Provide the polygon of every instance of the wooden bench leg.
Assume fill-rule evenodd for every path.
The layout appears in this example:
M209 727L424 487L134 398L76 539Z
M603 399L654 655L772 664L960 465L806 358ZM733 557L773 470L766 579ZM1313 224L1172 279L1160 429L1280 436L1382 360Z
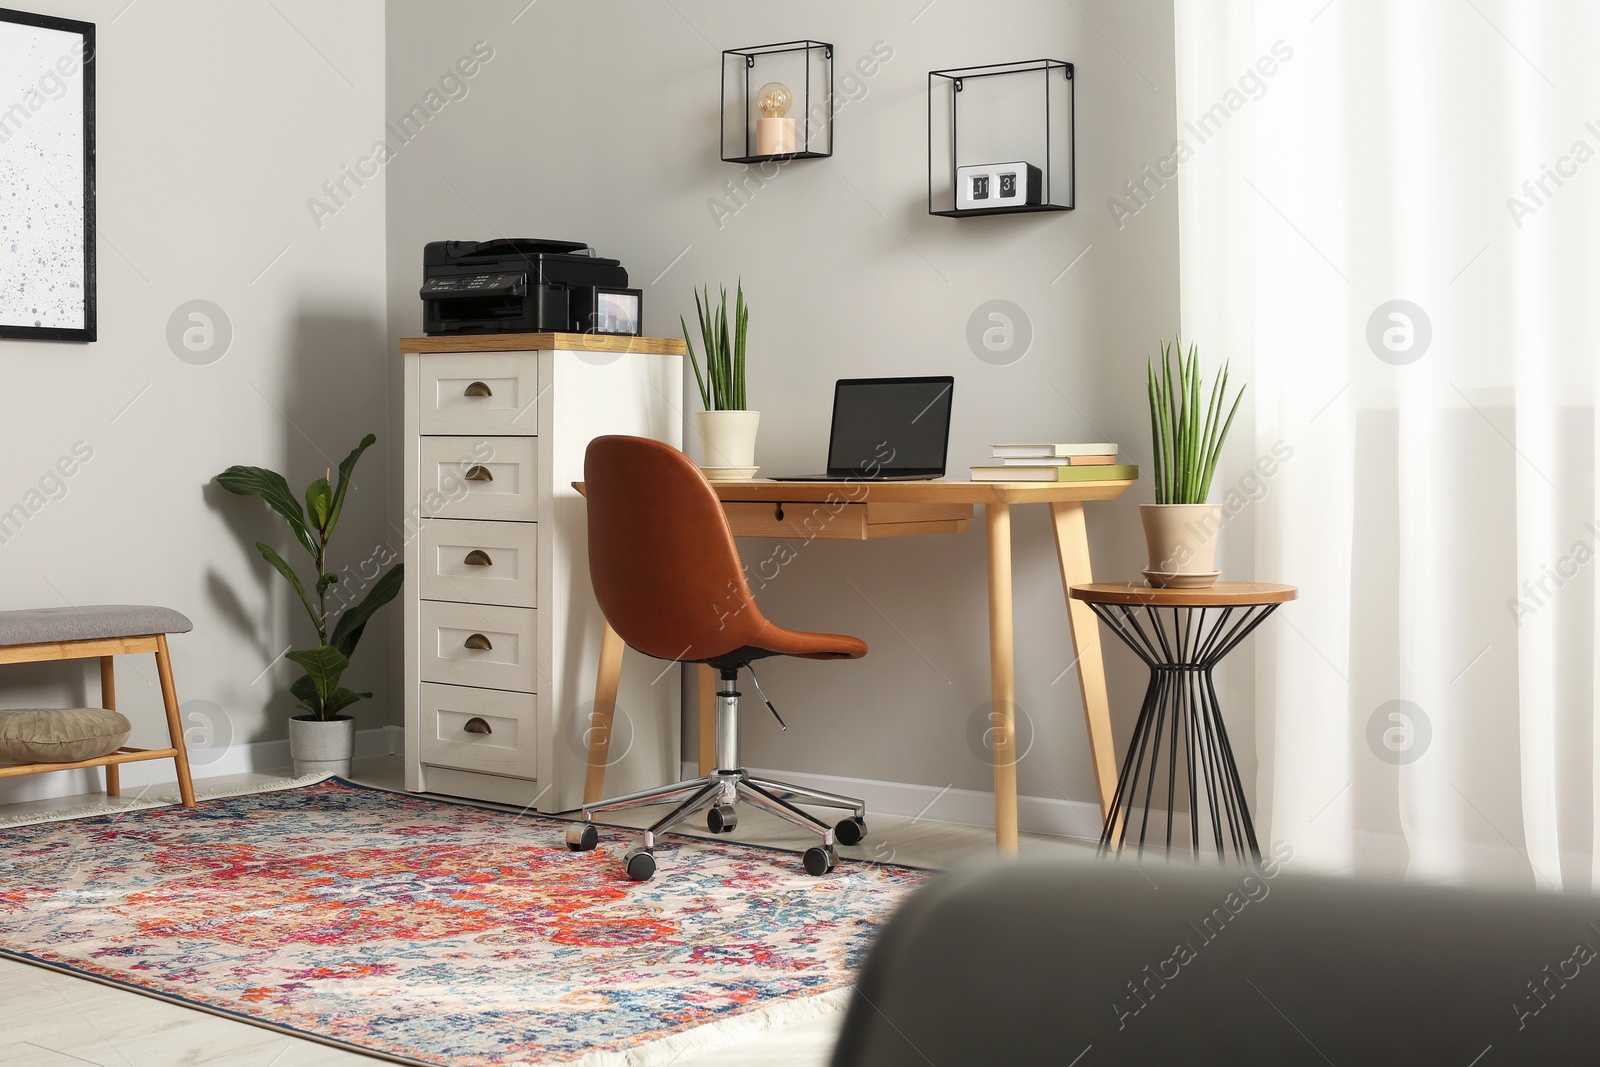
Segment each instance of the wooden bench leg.
M196 803L183 733L183 728L173 679L166 635L157 635L156 658L163 699L172 747L176 750L175 761L179 784L180 796L184 806L193 808Z
M115 711L114 656L101 656L100 663L102 698L102 707ZM104 769L106 794L111 797L120 797L120 775L118 766L114 764L107 764Z

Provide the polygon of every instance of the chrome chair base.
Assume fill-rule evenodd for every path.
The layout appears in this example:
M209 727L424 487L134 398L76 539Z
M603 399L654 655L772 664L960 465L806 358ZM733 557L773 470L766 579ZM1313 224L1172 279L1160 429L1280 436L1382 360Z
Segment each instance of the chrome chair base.
M582 821L567 831L567 846L577 852L594 848L599 836L591 822L596 814L679 801L678 805L644 831L639 842L625 856L630 876L642 881L654 873L654 861L648 857L659 837L703 810L708 813L708 827L714 832L730 832L737 826L736 804L743 802L822 836L821 844L805 851L803 864L811 875L824 874L838 863L835 844L855 845L866 836L865 806L862 800L811 788L755 777L737 766L737 694L730 679L724 678L724 688L718 693L717 750L720 767L703 777L640 791L582 806ZM832 826L796 806L795 802L850 811L845 819Z
M586 823L599 813L658 805L685 797L679 805L643 832L642 844L647 848L653 847L657 838L701 811L733 806L741 800L795 825L822 835L824 845L831 846L836 843L835 828L791 803L796 799L814 805L851 811L856 818L865 818L865 805L861 800L790 784L755 778L742 769L716 770L704 777L637 792L583 807L582 814Z

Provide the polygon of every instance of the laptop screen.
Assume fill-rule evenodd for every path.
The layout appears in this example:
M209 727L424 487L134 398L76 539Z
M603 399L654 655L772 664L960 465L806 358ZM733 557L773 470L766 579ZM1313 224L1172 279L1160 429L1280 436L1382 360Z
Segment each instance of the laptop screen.
M945 472L953 390L952 376L838 380L836 388L827 471L832 476L885 474L942 476Z

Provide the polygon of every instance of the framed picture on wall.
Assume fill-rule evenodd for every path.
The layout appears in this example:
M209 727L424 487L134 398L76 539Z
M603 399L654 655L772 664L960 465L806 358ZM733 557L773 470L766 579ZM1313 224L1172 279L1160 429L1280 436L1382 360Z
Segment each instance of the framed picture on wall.
M95 26L90 23L0 8L0 337L92 342L96 340L95 249Z

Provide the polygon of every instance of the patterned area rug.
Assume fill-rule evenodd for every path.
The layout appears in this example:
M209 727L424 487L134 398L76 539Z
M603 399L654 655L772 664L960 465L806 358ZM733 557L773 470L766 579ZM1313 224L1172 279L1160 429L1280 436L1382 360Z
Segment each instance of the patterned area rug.
M196 810L168 807L0 829L0 954L405 1063L470 1067L534 1063L650 1065L773 1024L840 1009L870 939L898 901L928 874L914 869L846 860L827 877L811 879L791 853L719 841L671 837L658 847L662 872L646 884L628 881L619 860L632 835L610 832L592 853L571 853L562 844L566 822L389 792L332 779L303 787L204 802Z

